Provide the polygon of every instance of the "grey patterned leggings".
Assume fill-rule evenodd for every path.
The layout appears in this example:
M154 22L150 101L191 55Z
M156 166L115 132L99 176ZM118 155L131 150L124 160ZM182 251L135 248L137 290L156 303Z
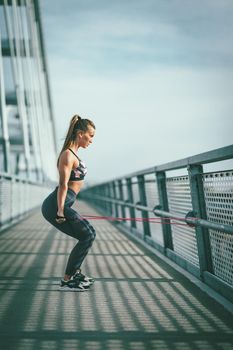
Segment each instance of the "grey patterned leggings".
M66 220L63 224L58 224L55 219L57 212L57 187L44 201L41 210L44 218L59 230L72 237L76 238L78 242L73 249L70 254L67 264L66 269L64 273L71 276L75 274L76 270L80 268L82 263L88 252L96 236L95 230L91 224L87 220L82 218L75 210L70 207L75 203L76 195L74 191L68 188L67 195L65 200L64 213L65 218L66 216Z

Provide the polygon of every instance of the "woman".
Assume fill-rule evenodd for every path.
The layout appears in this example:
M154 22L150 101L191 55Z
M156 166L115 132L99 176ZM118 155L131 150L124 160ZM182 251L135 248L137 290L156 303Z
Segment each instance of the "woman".
M57 165L59 173L59 185L44 201L42 205L42 213L46 220L58 229L70 236L76 238L78 242L73 249L70 254L67 264L64 277L61 281L60 290L81 291L87 290L94 281L93 278L83 275L80 268L82 263L94 241L96 235L94 229L87 220L83 218L71 207L74 203L77 195L82 187L87 170L85 165L77 154L79 148L87 148L92 142L95 132L95 125L90 119L83 119L76 114L71 120L68 132L62 149L58 158Z

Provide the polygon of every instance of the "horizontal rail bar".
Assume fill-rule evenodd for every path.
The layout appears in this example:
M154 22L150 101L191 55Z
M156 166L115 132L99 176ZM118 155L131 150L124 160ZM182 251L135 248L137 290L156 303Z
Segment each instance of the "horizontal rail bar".
M180 217L177 215L172 214L168 212L160 210L153 210L154 214L158 216L163 217L174 219L181 220L185 221L187 224L196 226L200 226L219 231L233 235L233 226L211 222L207 220L196 218L188 218Z
M201 164L205 164L213 162L225 160L233 158L233 145L229 145L231 146L228 146L217 149L207 152L202 153L197 155L185 158L177 161L171 162L155 167L156 171L175 170L177 169L186 167L188 165Z

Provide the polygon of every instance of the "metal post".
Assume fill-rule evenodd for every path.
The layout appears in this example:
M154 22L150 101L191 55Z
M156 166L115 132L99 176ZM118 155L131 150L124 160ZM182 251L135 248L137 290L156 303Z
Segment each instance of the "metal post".
M166 176L165 172L157 172L156 175L158 192L159 198L159 202L162 210L169 212L166 183ZM168 248L172 250L173 250L173 244L171 227L169 218L165 224L162 224L163 237L164 243L164 249Z
M32 76L33 92L33 103L35 107L35 118L34 122L36 135L38 154L39 152L39 158L40 162L38 171L40 180L43 181L44 177L45 161L44 156L45 158L45 153L43 147L43 140L44 138L42 134L41 127L41 117L42 113L40 109L40 102L38 96L38 74L36 60L37 55L36 44L36 34L34 28L35 24L34 17L34 10L31 1L26 0L26 4L27 24L31 41L31 53L33 58L33 62L31 62L32 72L33 72Z
M108 182L105 186L105 195L107 198L111 198L111 189L109 184ZM107 211L111 216L112 214L112 203L107 201L106 202L106 207Z
M96 188L96 193L97 195L101 195L101 186L100 186ZM97 199L97 203L98 207L100 207L102 210L102 201L99 199Z
M25 157L26 171L27 176L29 177L29 166L30 162L29 160L30 156L29 147L29 140L27 132L27 122L25 114L25 98L23 86L22 72L20 43L19 34L19 30L17 12L17 6L15 0L12 0L12 8L13 20L11 17L7 0L4 0L4 7L8 37L9 41L10 49L10 53L12 68L13 75L15 86L18 111L22 125L24 153Z
M147 206L146 192L145 189L145 182L144 175L138 175L137 177L138 181L139 195L140 200L140 204L144 206ZM151 236L150 231L150 226L148 221L143 221L144 237L147 236ZM147 211L142 210L142 218L147 220L149 218L148 213Z
M117 183L118 181L119 193L119 198L120 200L124 201L123 188L122 180L118 180ZM125 218L126 216L125 209L125 205L121 205L121 207L122 217ZM124 223L125 223L124 219L123 222Z
M134 202L132 186L132 182L131 178L127 178L126 181L127 185L128 199L131 204L135 203ZM135 209L132 207L129 208L130 213L130 217L131 219L135 219ZM131 226L132 228L136 228L136 222L135 220L131 220Z
M111 183L108 183L108 189L109 197L111 200L113 196ZM109 202L110 212L111 215L113 215L114 209L113 209L114 207L112 202Z
M26 110L25 101L25 90L24 85L23 68L21 55L20 44L20 26L18 14L18 8L16 0L12 0L13 25L14 31L14 39L16 51L16 56L15 56L17 68L16 83L16 93L18 104L18 109L22 125L23 136L24 152L26 166L26 170L27 178L30 178L30 148L29 144L28 123L28 118ZM10 24L8 21L8 25L10 28ZM8 18L9 20L9 15Z
M192 204L195 216L199 218L206 219L207 217L206 212L204 192L203 185L202 177L203 171L203 167L200 165L189 165L188 168L190 183L191 192L192 200ZM209 232L207 228L199 226L195 226L197 243L198 252L200 269L200 274L202 278L204 271L213 272L213 269L210 243Z
M47 155L51 152L47 152L50 148L48 144L48 135L47 131L44 126L47 121L45 117L47 116L47 111L45 108L43 98L42 99L44 84L43 86L42 79L43 81L42 74L43 69L41 66L41 53L38 38L37 22L35 20L35 13L34 9L33 2L27 0L28 18L28 24L30 31L32 47L32 51L34 59L34 74L35 78L34 82L35 88L35 99L37 115L36 122L37 123L38 141L40 151L41 165L41 175L42 181L45 180L45 174L50 168L51 158Z
M102 198L103 197L105 196L104 185L101 185L99 189L99 194ZM104 210L106 210L105 202L102 200L100 200L100 204L99 202L100 207Z
M106 195L105 191L105 187L103 184L100 188L100 193L101 197L105 197ZM102 199L101 200L101 205L104 211L107 211L106 201Z
M108 211L108 205L107 201L103 200L102 201L105 213L106 212ZM102 196L105 197L106 197L106 185L103 185L102 188Z
M5 88L4 84L3 65L2 58L1 37L1 32L0 34L0 116L2 124L2 136L3 140L2 144L3 148L4 164L4 171L7 173L11 172L10 171L10 147L8 129L7 116L6 112L5 97Z
M113 195L114 199L117 199L116 188L116 184L114 180L112 183ZM115 203L115 216L118 217L119 217L119 214L118 205L119 204Z
M29 44L29 39L24 41L27 67L26 66L27 71L26 73L25 68L23 65L24 71L24 76L28 75L28 85L26 91L26 96L29 102L30 108L29 106L27 112L28 116L28 120L30 123L30 127L32 143L33 154L35 161L35 168L36 178L39 182L41 179L41 175L40 171L41 167L41 161L39 153L39 149L37 137L36 122L36 105L34 95L35 90L33 85L33 81L34 77L32 65L32 55ZM23 19L22 10L19 14L21 18L21 26L22 36L25 38L29 38L28 24L29 18L28 19L29 14L27 6L26 1L23 1L25 8L26 23ZM22 5L22 0L21 3Z
M46 56L45 51L45 47L44 43L42 27L41 22L41 13L40 9L39 0L34 0L34 2L35 18L39 34L40 42L41 54L43 66L43 70L45 74L45 86L47 93L47 99L48 103L49 113L51 119L51 123L52 131L54 142L53 142L55 154L56 154L57 150L57 142L56 137L55 122L52 104L52 101L50 93L50 87L48 73Z

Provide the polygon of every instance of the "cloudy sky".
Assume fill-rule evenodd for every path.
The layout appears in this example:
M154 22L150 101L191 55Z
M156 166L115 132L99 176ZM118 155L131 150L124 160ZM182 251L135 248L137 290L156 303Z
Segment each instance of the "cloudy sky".
M48 64L59 147L61 147L66 133L69 121L73 114L79 114L84 118L92 119L96 125L96 134L93 144L86 150L80 150L80 156L86 161L89 171L87 179L89 183L104 181L142 169L232 144L233 118L233 100L232 96L233 80L233 0L227 0L86 0L40 0Z

